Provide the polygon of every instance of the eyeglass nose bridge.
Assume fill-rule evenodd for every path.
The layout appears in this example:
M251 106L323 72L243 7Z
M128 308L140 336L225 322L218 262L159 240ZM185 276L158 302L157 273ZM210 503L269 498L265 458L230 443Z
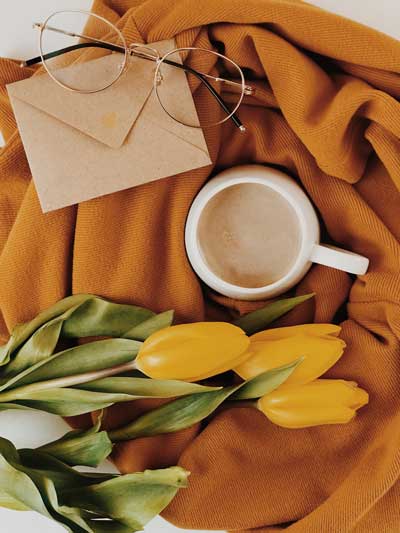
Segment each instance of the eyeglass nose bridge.
M131 57L136 56L134 57L139 57L153 61L159 63L161 59L160 53L156 49L144 44L138 43L131 43L128 48L129 56Z

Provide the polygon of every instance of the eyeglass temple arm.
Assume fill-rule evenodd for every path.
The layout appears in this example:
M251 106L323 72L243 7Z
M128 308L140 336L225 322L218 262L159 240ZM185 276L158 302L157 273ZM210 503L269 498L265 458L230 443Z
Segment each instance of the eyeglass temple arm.
M54 58L69 52L85 48L94 47L105 49L125 54L125 49L111 43L102 42L98 42L80 43L46 54L42 56L38 56L31 59L25 61L21 63L21 67L27 67L35 65L47 60Z

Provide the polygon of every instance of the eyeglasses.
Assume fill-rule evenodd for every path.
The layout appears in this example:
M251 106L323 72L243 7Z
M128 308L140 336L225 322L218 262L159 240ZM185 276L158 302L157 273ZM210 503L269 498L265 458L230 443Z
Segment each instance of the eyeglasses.
M196 128L215 126L230 119L241 132L247 131L236 113L246 95L254 94L254 88L246 84L242 69L232 60L222 54L212 50L194 47L178 48L163 54L154 48L143 44L133 43L128 46L121 31L104 17L88 12L75 10L57 12L48 17L44 23L35 23L33 27L39 29L39 45L40 55L21 63L21 67L26 67L41 63L54 81L67 90L83 93L95 93L106 89L118 81L130 65L130 58L134 57L154 62L156 66L154 74L153 86L157 98L164 111L173 119L182 124ZM196 105L199 119L189 123L181 106L179 94L171 94L171 82L176 76L177 69L185 74L191 90L198 102L203 102L202 94L210 94L213 98L211 106ZM94 74L88 62L106 56L102 72ZM78 66L74 69L64 68L73 62Z

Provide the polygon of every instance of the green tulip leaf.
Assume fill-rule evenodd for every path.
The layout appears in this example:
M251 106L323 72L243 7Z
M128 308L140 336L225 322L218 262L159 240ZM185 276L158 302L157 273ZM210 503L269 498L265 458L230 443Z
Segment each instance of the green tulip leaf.
M170 325L173 315L170 311L156 315L150 310L132 305L114 303L90 294L80 294L65 298L39 314L29 322L15 326L7 344L0 347L0 366L8 364L19 355L19 361L12 366L6 371L6 375L13 375L37 361L48 353L52 344L54 349L59 338L78 338L99 336L127 338L141 340L158 329ZM136 327L143 323L143 327L137 330L138 337L134 337ZM26 349L23 344L27 343Z
M60 505L57 492L54 485L50 479L33 471L30 471L30 476L40 493L44 503L49 512L51 518L59 523L68 531L75 533L91 533L92 530L87 522L84 518L84 514L78 507L76 508Z
M75 466L85 466L96 467L104 461L110 454L112 450L112 443L106 431L100 431L101 423L101 417L99 417L95 425L90 429L83 431L79 430L71 431L61 438L53 442L40 447L38 450L46 453L58 459L68 465Z
M25 397L21 394L19 398L13 402L18 405L43 411L61 416L74 416L87 413L108 407L116 403L132 401L133 397L125 394L120 394L100 393L69 388L59 388L27 393ZM17 388L16 391L10 391L13 393L19 391Z
M2 493L0 490L0 507L12 510L19 511L27 511L32 510L20 501L14 498L7 493Z
M15 326L12 332L10 339L6 345L1 351L0 366L8 363L9 362L14 351L18 349L33 333L43 325L49 321L61 315L68 310L93 297L90 295L85 295L74 295L61 300L51 307L38 314L34 319L29 322Z
M173 467L166 469L130 474L123 476L91 486L67 490L62 492L62 499L67 505L80 507L95 513L105 514L134 531L141 531L147 523L164 509L171 501L179 489L187 486L188 472L179 467Z
M103 523L112 524L117 523L112 520L104 513L90 513L85 509L78 506L74 507L65 505L62 501L62 491L57 491L54 485L50 479L38 473L34 470L30 470L29 474L39 490L43 500L50 513L52 518L70 532L75 533L94 533L97 531L96 527L97 519L108 519ZM70 490L76 490L75 488Z
M10 509L21 510L34 510L48 517L50 517L42 500L39 492L32 480L27 475L15 468L0 454L0 505Z
M274 390L286 380L302 360L302 358L290 364L270 370L238 385L227 387L214 391L188 395L163 405L142 415L126 426L109 432L110 439L114 442L123 441L179 431L192 426L208 417L227 399L238 400L245 400L259 398Z
M171 326L173 321L174 315L174 311L170 310L159 314L149 318L141 323L135 326L125 333L124 332L123 338L128 338L143 341L147 339L151 335L157 331L165 328Z
M18 454L14 448L17 458L8 458L6 453L4 453L4 447L13 446L7 441L1 438L0 447L0 503L12 508L36 511L46 517L57 521L69 531L75 533L92 532L86 521L82 519L80 510L66 507L59 507L57 499L57 494L54 486L51 480L35 470L26 468L20 461Z
M82 304L79 304L69 309L59 316L50 320L37 329L22 346L16 354L14 358L5 368L1 377L11 377L16 375L26 369L47 358L53 354L59 340L64 321Z
M50 518L50 516L42 500L40 493L35 485L28 475L23 472L19 471L15 465L19 463L19 456L17 451L10 441L0 437L0 505L5 504L6 507L15 509L34 510Z
M136 356L141 345L140 342L128 339L108 339L94 342L74 347L55 354L52 356L39 362L10 379L0 387L0 391L25 385L47 380L58 379L69 376L106 369L115 366L132 361Z
M33 470L37 473L50 479L53 483L57 491L64 490L80 486L86 486L111 479L117 476L117 474L108 474L93 472L87 473L78 471L64 463L55 457L44 452L39 449L20 449L18 452L21 459L21 463L26 470Z
M62 336L66 338L79 338L96 336L123 337L125 333L134 327L154 316L153 312L144 308L131 305L113 303L95 296L91 296L91 298L86 300L64 323L62 332Z
M14 403L0 402L0 413L1 411L14 410L22 410L24 411L29 410L35 410L34 408L30 408L21 404L21 405Z
M141 437L146 437L155 435L175 432L189 427L201 421L213 413L218 406L220 405L242 385L227 387L220 390L185 396L146 413L125 427L111 431L109 435L113 442L128 440Z
M64 416L73 416L108 407L115 403L126 402L143 398L169 398L220 390L220 387L208 387L197 384L171 380L154 380L146 378L110 377L70 387L59 387L49 388L48 385L57 382L58 380L40 382L10 389L0 394L0 410L15 409L34 409ZM104 446L106 439L103 435Z
M300 358L289 364L269 370L249 380L236 392L229 398L232 400L244 400L257 399L273 391L286 381L296 368L304 359Z
M244 330L249 336L265 329L274 321L282 316L297 306L315 296L315 293L314 293L286 299L279 300L269 304L266 306L253 312L246 314L235 321L234 324Z
M186 486L189 473L179 467L126 475L114 475L78 472L44 452L30 449L17 451L10 441L0 438L0 506L20 510L33 510L57 522L71 533L129 533L140 530L169 504L179 489Z
M116 403L120 403L148 397L174 397L178 395L171 390L168 396L166 392L161 395L157 394L151 394L151 390L144 394L138 395L122 393L100 392L74 388L67 388L51 389L33 392L27 391L28 387L24 388L9 391L9 394L13 394L15 398L11 405L17 404L21 409L22 407L39 410L62 416L74 416L87 413L108 407ZM198 388L193 396L203 394L202 390L211 390L207 386L202 389ZM87 384L88 390L91 384Z
M131 395L131 399L136 399L149 397L156 398L168 398L206 392L220 389L220 387L211 387L175 380L160 380L145 378L123 377L109 377L79 385L73 388L84 390L104 393L123 394Z
M9 361L7 359L8 347L8 343L7 343L0 346L0 366L5 364Z

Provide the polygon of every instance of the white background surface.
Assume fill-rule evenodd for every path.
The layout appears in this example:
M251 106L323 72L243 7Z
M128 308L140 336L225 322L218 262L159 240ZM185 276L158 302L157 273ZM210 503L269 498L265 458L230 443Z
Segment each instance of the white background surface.
M0 9L0 56L22 59L37 55L36 35L32 28L32 22L44 20L52 12L62 9L90 9L91 0L12 0ZM40 413L10 412L1 413L0 435L12 440L17 447L34 447L59 437L68 430L67 425L57 417ZM400 39L400 0L308 0L309 2L372 26L396 38ZM61 533L64 529L37 514L17 512L0 509L0 529L2 533ZM180 531L159 518L148 525L145 531L153 533L175 533Z

